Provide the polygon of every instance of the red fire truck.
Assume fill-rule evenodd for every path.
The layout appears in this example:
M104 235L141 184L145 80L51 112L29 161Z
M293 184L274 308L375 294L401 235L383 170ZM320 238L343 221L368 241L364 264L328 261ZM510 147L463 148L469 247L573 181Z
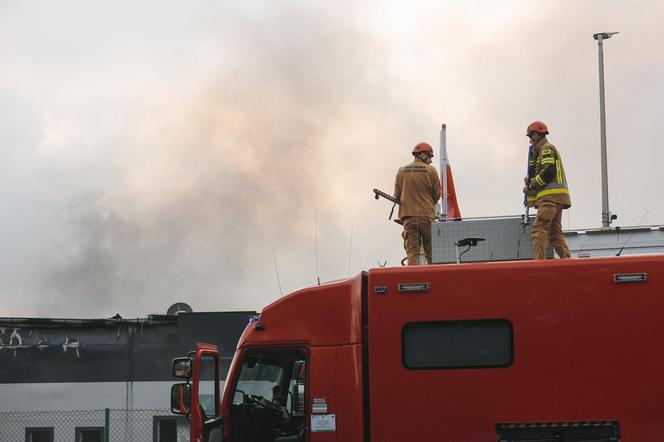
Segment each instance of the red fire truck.
M612 441L643 442L664 440L664 283L664 254L556 260L493 262L372 269L353 278L303 289L282 298L268 306L245 328L229 370L221 397L219 385L220 372L219 349L200 343L189 357L173 360L174 374L188 382L174 385L171 394L171 410L191 417L191 442L447 441L451 442L540 441Z

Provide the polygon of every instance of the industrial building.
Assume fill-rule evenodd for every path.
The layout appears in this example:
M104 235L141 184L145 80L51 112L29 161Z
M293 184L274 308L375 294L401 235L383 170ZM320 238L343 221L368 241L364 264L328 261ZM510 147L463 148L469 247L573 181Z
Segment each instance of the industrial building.
M218 345L222 353L222 382L225 377L239 337L254 311L193 313L185 304L175 304L166 315L151 315L146 318L124 319L118 316L107 319L0 318L0 439L4 442L101 442L107 438L112 441L144 441L175 442L185 440L188 436L185 418L172 415L169 409L170 385L177 381L171 374L171 358L186 355L199 341Z

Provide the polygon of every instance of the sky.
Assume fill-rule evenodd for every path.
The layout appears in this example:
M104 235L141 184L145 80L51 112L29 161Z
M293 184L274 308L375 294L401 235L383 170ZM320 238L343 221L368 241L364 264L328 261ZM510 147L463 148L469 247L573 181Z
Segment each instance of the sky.
M421 140L432 144L437 155L440 124L447 124L447 146L463 217L517 215L523 212L521 191L528 145L524 130L533 119L547 122L550 140L562 154L574 206L563 215L565 230L601 227L600 143L597 46L593 32L620 31L604 45L610 208L620 226L664 224L662 154L659 138L664 97L663 3L655 1L536 0L472 1L323 0L181 1L0 1L0 265L0 317L106 318L118 313L127 319L163 312L174 302L187 302L196 311L258 310L286 293L323 281L345 278L379 265L398 266L404 255L399 226L388 220L390 204L373 199L373 187L392 193L396 169L411 161L410 149Z

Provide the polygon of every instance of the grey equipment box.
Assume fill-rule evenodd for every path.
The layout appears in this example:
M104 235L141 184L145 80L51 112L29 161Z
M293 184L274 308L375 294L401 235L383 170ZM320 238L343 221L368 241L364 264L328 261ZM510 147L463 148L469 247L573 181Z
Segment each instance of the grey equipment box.
M461 253L460 262L476 262L522 260L532 259L532 248L531 229L535 218L531 216L528 224L524 225L521 216L506 216L504 217L478 218L469 218L457 221L435 221L432 225L432 255L433 263L457 263L457 247L455 243L467 238L483 238L474 246L469 248L465 246L458 247Z
M521 260L532 260L532 247L531 230L535 216L530 216L528 225L523 225L521 216L505 216L485 218L469 218L457 221L435 221L432 225L432 259L435 264L456 263L457 247L455 243L468 238L483 238L474 247L462 246L458 248L461 255L460 262L479 262ZM577 258L639 254L664 253L664 225L653 225L636 227L619 227L568 231L564 232L572 257ZM553 251L550 246L545 256L552 259Z
M568 242L572 257L582 258L587 257L645 254L655 254L664 253L664 226L660 225L632 227L618 227L599 229L591 229L565 232L566 238Z

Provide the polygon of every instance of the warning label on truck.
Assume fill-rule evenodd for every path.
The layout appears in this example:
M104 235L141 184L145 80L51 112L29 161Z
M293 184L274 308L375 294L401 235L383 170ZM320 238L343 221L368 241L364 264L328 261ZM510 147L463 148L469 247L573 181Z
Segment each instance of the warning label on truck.
M328 408L326 400L326 398L313 398L312 411L313 414L325 414L328 412Z
M325 415L311 415L311 432L336 432L336 414L327 414Z

